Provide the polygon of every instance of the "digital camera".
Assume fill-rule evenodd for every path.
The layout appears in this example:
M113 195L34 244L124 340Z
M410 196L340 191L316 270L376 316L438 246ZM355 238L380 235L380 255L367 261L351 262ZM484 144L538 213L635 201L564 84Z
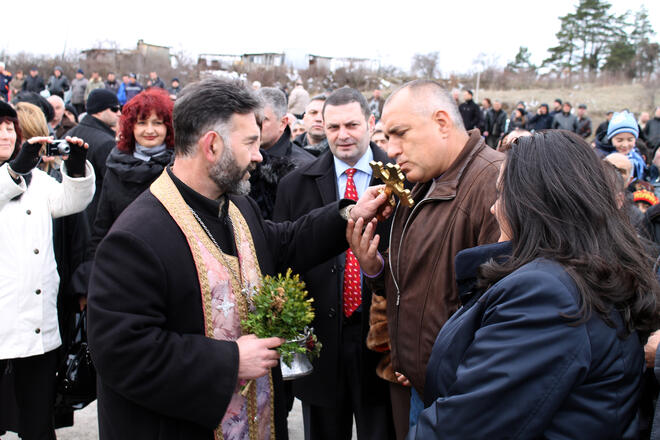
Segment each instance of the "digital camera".
M68 155L70 152L70 146L66 140L54 140L52 143L46 144L46 156L59 156Z

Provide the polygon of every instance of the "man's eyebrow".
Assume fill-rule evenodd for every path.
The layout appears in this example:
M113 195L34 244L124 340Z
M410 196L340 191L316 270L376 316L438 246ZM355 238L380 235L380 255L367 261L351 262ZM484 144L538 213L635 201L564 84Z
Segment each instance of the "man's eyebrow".
M255 136L251 136L244 138L244 142L254 142L258 140L259 139L259 135L253 135Z
M406 127L402 125L396 125L392 127L389 127L391 128L385 130L386 134L390 135L391 134L401 131L401 130Z

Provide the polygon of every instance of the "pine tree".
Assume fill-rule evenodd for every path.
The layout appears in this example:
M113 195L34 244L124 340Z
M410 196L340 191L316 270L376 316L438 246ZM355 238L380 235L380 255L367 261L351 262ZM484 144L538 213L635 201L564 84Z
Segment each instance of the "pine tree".
M571 73L575 68L579 67L582 74L586 73L595 74L603 67L608 55L608 48L625 36L626 15L615 16L609 12L611 7L610 3L600 0L580 0L574 13L570 13L560 18L561 26L557 35L558 45L549 49L551 56L544 61L544 65L552 65L562 70L567 69Z
M515 57L514 60L508 63L506 69L514 73L529 72L535 72L537 68L531 61L531 53L526 46L520 46L518 52Z
M659 60L660 50L660 44L651 41L656 33L653 28L648 17L648 10L643 6L635 15L633 29L630 35L630 40L636 51L636 55L633 60L636 76L641 77L650 76L655 70Z

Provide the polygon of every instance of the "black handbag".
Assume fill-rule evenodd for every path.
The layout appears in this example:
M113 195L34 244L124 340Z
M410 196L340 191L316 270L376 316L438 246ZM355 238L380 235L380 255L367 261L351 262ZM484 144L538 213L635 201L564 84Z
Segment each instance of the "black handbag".
M96 399L96 372L91 357L87 340L87 322L86 309L80 315L75 330L73 340L67 349L63 360L58 370L56 406L82 409Z

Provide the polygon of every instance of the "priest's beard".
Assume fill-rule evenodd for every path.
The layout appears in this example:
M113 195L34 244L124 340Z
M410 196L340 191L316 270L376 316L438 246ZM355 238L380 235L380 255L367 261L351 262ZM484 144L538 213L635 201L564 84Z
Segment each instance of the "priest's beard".
M235 160L231 146L225 142L225 147L221 156L217 162L210 166L209 171L209 176L224 194L243 195L248 195L250 191L250 183L248 179L244 178L249 171L254 169L255 165L251 163L245 168L239 167Z

